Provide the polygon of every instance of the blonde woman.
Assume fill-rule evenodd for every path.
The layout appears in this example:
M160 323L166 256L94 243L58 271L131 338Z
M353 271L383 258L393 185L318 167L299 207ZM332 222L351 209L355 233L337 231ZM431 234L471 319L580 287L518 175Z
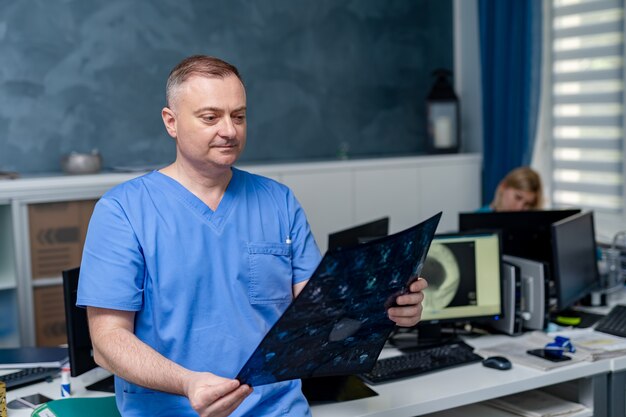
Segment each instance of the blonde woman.
M541 179L538 173L529 167L523 166L512 170L501 180L496 190L493 201L488 205L483 207L479 210L484 212L493 211L517 211L538 210L543 207L543 191Z

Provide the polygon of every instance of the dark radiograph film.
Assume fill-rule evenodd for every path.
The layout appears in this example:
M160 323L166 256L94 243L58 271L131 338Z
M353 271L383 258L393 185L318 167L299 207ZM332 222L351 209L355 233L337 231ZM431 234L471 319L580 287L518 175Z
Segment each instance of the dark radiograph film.
M396 324L387 317L386 310L420 273L442 212L413 227L389 236L354 247L328 251L305 287L267 334L236 377L241 383L256 386L292 379L320 376L347 375L371 371L390 333Z

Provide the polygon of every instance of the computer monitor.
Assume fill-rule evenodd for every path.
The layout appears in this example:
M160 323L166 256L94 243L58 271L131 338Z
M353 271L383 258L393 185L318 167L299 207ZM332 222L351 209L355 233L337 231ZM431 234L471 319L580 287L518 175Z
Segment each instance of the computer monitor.
M389 217L383 217L363 224L329 234L328 239L328 250L340 248L351 247L379 238L387 236L389 232Z
M450 322L473 322L491 319L503 313L501 249L500 235L499 231L436 234L432 242L421 274L428 282L428 287L425 292L421 322L417 326L419 344L435 343L441 339L441 323Z
M76 306L80 267L62 271L66 324L66 328L68 343L68 349L71 372L71 376L76 377L98 366L93 357L93 351L92 342L89 333L88 321L85 309ZM97 391L114 392L113 383L113 377L112 376L86 387L86 389Z
M502 313L501 296L501 258L500 237L498 232L491 231L476 233L452 233L436 235L432 242L421 274L428 282L428 287L425 291L425 299L423 303L422 321L469 320L467 319L491 318Z
M555 281L557 304L559 310L566 309L585 297L600 286L597 258L593 212L580 213L557 222L551 226L552 234L553 262L553 277Z
M459 214L459 231L482 230L502 230L502 250L505 254L538 261L551 262L552 257L551 234L551 224L573 215L580 213L581 209L565 209L559 210L514 211L506 212L475 212Z

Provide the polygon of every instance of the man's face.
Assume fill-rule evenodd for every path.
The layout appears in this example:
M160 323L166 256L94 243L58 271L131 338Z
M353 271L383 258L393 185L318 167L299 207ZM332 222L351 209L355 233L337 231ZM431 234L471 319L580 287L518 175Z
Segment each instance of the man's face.
M164 108L162 112L163 121L169 134L176 139L177 149L177 162L193 165L197 169L221 167L230 167L235 163L244 148L246 140L246 99L245 90L239 79L235 75L224 78L210 78L198 76L192 76L181 85L171 99L170 108Z

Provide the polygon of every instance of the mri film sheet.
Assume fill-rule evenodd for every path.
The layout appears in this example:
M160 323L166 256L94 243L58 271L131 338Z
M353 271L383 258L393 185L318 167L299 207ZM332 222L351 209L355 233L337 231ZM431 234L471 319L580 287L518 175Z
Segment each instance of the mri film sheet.
M395 325L387 316L386 310L394 303L396 297L407 290L409 283L419 275L442 213L438 214L411 228L384 238L354 247L328 251L305 287L267 334L236 377L242 383L257 386L286 380L322 376L347 375L371 371L390 333Z

